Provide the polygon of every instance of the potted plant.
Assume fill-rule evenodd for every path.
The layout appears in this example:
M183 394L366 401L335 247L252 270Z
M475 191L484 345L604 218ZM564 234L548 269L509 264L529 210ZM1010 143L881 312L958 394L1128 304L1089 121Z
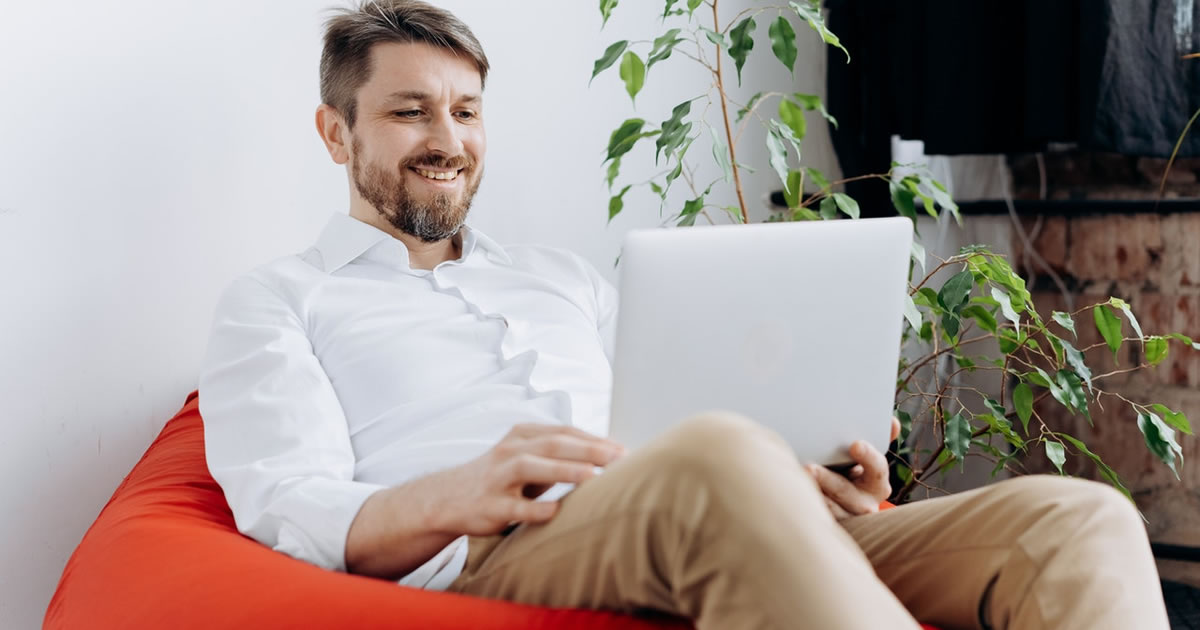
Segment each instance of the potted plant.
M1137 423L1147 448L1177 475L1183 454L1177 436L1193 433L1185 414L1157 403L1136 401L1104 388L1110 376L1159 364L1174 345L1200 350L1199 342L1178 333L1145 334L1129 304L1117 297L1044 317L1035 309L1024 281L1003 257L982 246L970 246L926 269L926 252L918 243L913 250L903 343L922 352L906 352L897 369L896 412L904 428L892 452L899 481L893 500L901 502L968 457L993 461L993 475L1004 469L1020 474L1022 457L1045 456L1062 474L1068 458L1089 458L1107 481L1129 496L1117 473L1082 440L1043 420L1040 405L1059 405L1090 420L1092 407L1106 402L1127 405L1129 418ZM767 221L854 220L860 215L857 202L838 188L853 180L876 179L889 187L894 209L917 225L918 210L935 217L948 211L961 223L957 207L945 188L920 167L896 165L887 173L864 174L834 181L798 160L811 115L836 123L818 96L786 89L761 92L740 103L732 99L730 87L750 56L770 53L791 72L797 63L796 22L850 57L835 34L826 27L819 0L750 3L732 19L721 21L718 0L663 0L660 35L651 41L615 40L594 63L591 78L615 68L632 100L646 87L648 69L674 55L686 56L712 73L712 86L706 98L720 105L720 123L712 126L693 107L696 97L680 102L657 124L635 116L624 121L609 135L603 173L612 194L608 207L609 221L623 211L627 193L643 185L666 206L669 191L682 180L690 190L689 199L668 215L677 226L691 226L699 219L744 223L751 221L741 174L752 167L739 162L740 139L748 124L765 127L768 164L783 188L786 207L774 211ZM663 170L621 187L622 159L636 149L651 151ZM1133 343L1140 347L1138 364L1101 373L1094 369L1096 355ZM706 185L695 178L689 159L710 159L723 175ZM994 386L985 389L955 385L964 372L994 375ZM1104 342L1077 348L1076 326L1095 326ZM619 2L600 0L602 28ZM910 440L913 426L922 426L933 440ZM697 140L711 145L711 153L690 151Z

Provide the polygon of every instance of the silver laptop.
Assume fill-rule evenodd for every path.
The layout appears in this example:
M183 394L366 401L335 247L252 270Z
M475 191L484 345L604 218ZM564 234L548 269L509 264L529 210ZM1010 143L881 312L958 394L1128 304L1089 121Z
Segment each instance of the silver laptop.
M738 412L774 429L792 445L801 461L833 465L849 463L848 447L854 440L866 440L884 452L888 445L913 226L907 218L896 218L638 230L628 233L622 251L610 437L635 449L679 421L704 411L718 409Z

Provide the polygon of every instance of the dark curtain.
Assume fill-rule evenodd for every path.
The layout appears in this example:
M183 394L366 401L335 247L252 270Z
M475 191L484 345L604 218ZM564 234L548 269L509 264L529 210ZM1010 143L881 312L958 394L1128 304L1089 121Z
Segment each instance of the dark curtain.
M890 135L925 141L926 154L941 155L1043 151L1049 143L1072 143L1082 150L1167 158L1189 117L1200 107L1200 59L1184 60L1181 55L1200 51L1200 0L826 0L830 27L852 54L851 64L835 49L830 49L827 79L829 109L841 125L833 132L834 146L845 175L886 171L890 164ZM878 186L864 186L849 192L870 202L887 203L887 193ZM1181 148L1180 156L1200 156L1200 129L1195 129Z

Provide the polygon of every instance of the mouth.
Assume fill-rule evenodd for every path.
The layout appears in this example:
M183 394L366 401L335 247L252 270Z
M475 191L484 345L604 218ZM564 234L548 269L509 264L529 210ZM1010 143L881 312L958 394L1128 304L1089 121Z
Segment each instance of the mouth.
M419 167L409 167L409 170L415 173L421 177L432 182L438 182L451 183L457 180L463 169L430 169Z

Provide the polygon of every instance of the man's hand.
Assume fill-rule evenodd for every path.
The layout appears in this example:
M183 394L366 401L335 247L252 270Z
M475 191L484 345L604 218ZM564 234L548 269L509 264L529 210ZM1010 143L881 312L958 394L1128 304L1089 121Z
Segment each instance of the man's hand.
M888 466L885 456L867 442L857 441L850 446L850 454L856 463L845 477L820 465L810 463L805 467L817 482L825 496L826 503L837 520L878 511L879 504L891 494ZM899 419L892 418L891 441L895 440L900 431Z
M595 475L594 467L608 465L625 452L620 444L575 428L555 425L522 424L514 427L504 438L485 454L463 465L437 474L443 492L439 499L434 524L437 529L448 533L480 536L498 534L513 522L541 523L549 520L557 513L558 503L533 501L556 483L582 483Z

